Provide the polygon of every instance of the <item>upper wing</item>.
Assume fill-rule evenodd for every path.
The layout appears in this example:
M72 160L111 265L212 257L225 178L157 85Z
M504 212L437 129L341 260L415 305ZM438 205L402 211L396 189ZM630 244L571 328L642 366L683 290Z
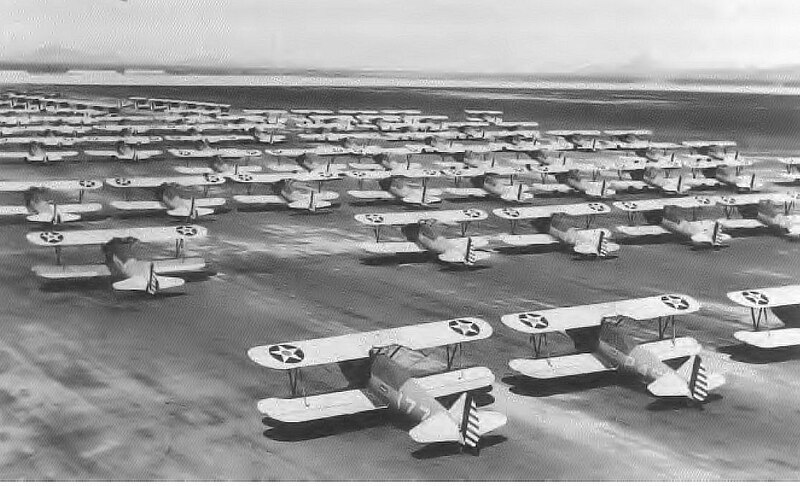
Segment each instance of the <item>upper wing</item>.
M147 211L164 210L168 208L163 202L153 200L151 201L111 201L110 204L113 208L123 211Z
M86 190L97 189L101 188L103 184L101 180L96 180L87 179L83 180L62 180L40 181L0 181L0 192L20 192L25 191L33 187L42 187L55 191Z
M618 201L613 203L614 206L625 211L636 212L653 211L662 210L666 205L687 208L694 208L714 205L718 199L712 196L692 196L680 198L669 198L629 201Z
M583 203L568 205L557 205L501 208L494 209L492 213L501 218L511 220L527 219L548 218L552 217L555 213L563 213L573 216L578 216L611 213L611 208L605 204L593 202L591 203Z
M455 319L368 332L288 343L259 346L250 349L247 354L256 364L275 369L285 369L334 363L350 360L366 358L372 348L398 344L414 349L428 348L488 338L493 331L490 325L484 320L472 317L464 317Z
M103 244L116 237L121 238L132 237L144 242L155 242L174 241L180 239L188 239L201 238L207 236L207 229L201 226L193 225L183 225L175 227L159 227L123 228L95 230L55 231L32 232L27 234L26 238L33 244L43 246L58 246L81 245Z
M359 214L355 215L355 219L360 223L373 226L386 225L403 225L416 223L424 219L434 219L440 222L449 223L467 222L487 219L488 215L484 210L470 208L462 210L425 211L413 212L378 213L366 214Z
M500 319L504 324L518 331L533 334L563 331L569 329L599 326L604 317L623 316L636 320L645 320L668 316L685 314L695 312L700 309L700 304L690 296L678 294L665 294L665 295L595 304L534 311L505 315Z
M117 188L124 188L133 187L142 188L157 187L163 184L175 183L184 186L194 186L221 185L225 183L225 178L215 174L205 174L196 176L189 175L181 176L147 177L125 178L126 177L109 178L105 181L107 185Z
M791 305L800 304L800 285L790 285L788 286L737 291L727 293L728 298L734 302L740 305L753 308L767 308Z

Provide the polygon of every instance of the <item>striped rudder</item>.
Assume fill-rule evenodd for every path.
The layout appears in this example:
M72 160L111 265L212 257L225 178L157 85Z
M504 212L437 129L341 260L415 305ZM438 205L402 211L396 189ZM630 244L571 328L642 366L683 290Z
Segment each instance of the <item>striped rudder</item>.
M702 363L701 359L698 355L694 361L691 375L689 383L690 391L692 400L699 402L702 402L706 400L708 395L708 375L706 370Z
M478 412L477 407L471 394L467 393L465 398L465 402L461 426L461 432L463 440L463 444L467 447L477 450L480 437L480 429Z
M145 291L151 295L155 295L159 290L159 283L156 274L154 270L154 265L155 264L151 263L150 268L150 272L148 282Z

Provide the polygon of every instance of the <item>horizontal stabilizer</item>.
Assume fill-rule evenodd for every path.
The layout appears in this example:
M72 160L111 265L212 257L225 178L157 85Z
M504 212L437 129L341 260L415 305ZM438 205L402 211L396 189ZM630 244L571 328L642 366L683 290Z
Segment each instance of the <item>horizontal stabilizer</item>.
M754 219L720 219L719 222L722 228L726 230L735 230L754 229L767 228L764 224Z
M450 442L461 442L461 433L457 424L447 413L440 412L423 421L415 427L410 430L409 434L414 441L421 443Z
M467 258L464 252L458 251L449 251L438 256L439 260L446 263L467 263ZM472 264L478 261L488 260L492 254L491 252L478 250L471 251L468 264Z
M287 399L275 398L267 398L258 402L258 411L273 420L286 423L297 423L355 414L357 413L386 408L387 404L378 402L366 394L365 390L355 389L305 397Z
M296 209L311 209L311 199L304 199L291 202L288 205L289 208ZM323 200L319 200L315 199L313 203L313 209L317 209L331 207L332 203L329 201Z
M509 362L509 365L513 370L526 376L538 379L549 379L570 376L574 376L606 371L611 371L617 368L607 365L592 353L583 353L570 355L547 358L531 359L514 359Z
M678 374L669 373L662 376L650 384L647 388L652 394L658 397L690 397L690 391L686 380L682 379Z
M113 283L113 289L121 291L148 291L149 276L138 276ZM155 277L158 284L157 289L161 290L183 286L185 282L183 279L175 277L167 277L158 275Z
M494 374L487 367L473 367L419 378L412 378L416 383L429 394L437 398L491 386L495 380Z
M733 334L736 339L752 346L764 349L771 349L775 348L800 345L800 329L796 328L781 328L776 329L757 331L738 331Z

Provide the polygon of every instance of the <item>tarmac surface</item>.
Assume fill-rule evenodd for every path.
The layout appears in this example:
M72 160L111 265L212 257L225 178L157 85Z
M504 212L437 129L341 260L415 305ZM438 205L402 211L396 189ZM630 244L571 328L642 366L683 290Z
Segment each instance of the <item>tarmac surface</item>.
M759 354L733 339L736 330L749 328L749 314L724 296L730 290L793 284L800 280L800 244L767 234L737 238L722 251L694 251L679 242L622 246L617 260L578 261L566 252L496 253L482 269L454 270L420 259L365 260L358 244L373 237L352 215L374 209L350 205L345 192L356 184L345 180L327 186L343 194L343 204L328 213L308 214L285 210L257 212L232 211L202 219L210 237L188 247L188 254L206 257L216 273L154 298L113 292L107 282L43 287L29 268L54 261L51 251L28 244L23 235L33 228L25 222L6 222L0 232L0 308L4 309L0 352L0 479L474 480L768 480L800 478L800 457L796 454L800 415L800 349ZM464 364L487 365L498 377L486 406L509 415L509 423L486 437L479 457L462 454L453 445L418 445L405 433L412 425L385 412L325 422L304 428L276 428L263 424L255 404L260 398L290 394L284 374L258 367L245 356L251 346L414 324L462 316L479 316L494 326L494 337L465 346ZM511 312L649 296L669 292L687 293L701 301L702 311L678 320L678 333L699 339L708 369L726 374L727 381L702 408L679 401L657 400L637 380L611 374L543 383L518 377L506 366L509 359L531 355L527 337L500 324L499 316ZM119 164L73 164L50 167L2 166L5 179L168 173L168 161L135 166ZM303 381L309 394L346 386L337 367L308 370ZM168 216L138 217L81 222L81 229L170 224ZM65 249L66 263L96 263L102 260L99 248ZM493 217L470 227L469 234L488 235L508 231L507 223ZM139 245L134 252L141 258L170 255L169 245ZM637 339L654 340L658 333L654 325L631 329ZM501 207L497 202L445 203L442 208ZM571 345L564 337L554 337L549 348L555 353L569 352ZM106 189L86 199L106 202L121 195ZM618 221L599 217L594 226L618 225ZM397 206L379 206L379 211L403 210ZM231 194L225 186L210 193ZM399 232L389 230L384 235L399 238Z

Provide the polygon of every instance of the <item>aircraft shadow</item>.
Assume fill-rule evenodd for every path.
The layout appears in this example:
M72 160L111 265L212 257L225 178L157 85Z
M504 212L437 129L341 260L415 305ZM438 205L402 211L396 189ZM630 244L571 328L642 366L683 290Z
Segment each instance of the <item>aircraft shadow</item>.
M726 354L733 360L739 362L753 364L763 364L776 363L800 359L800 347L795 346L769 349L761 349L742 343L716 348L720 352Z
M602 372L598 373L543 380L520 375L509 376L502 378L502 382L509 385L511 393L523 396L538 397L544 397L609 386L617 385L632 389L641 389L641 383L633 377L617 373Z
M434 260L430 255L413 253L414 254L397 254L370 256L361 257L361 263L366 265L375 266L383 266L403 264L414 263L422 263L433 262Z
M508 255L529 254L539 254L550 253L558 249L559 244L553 244L551 245L535 245L519 247L518 246L496 247L494 250L499 253Z
M419 460L440 458L438 457L454 456L462 454L470 454L479 455L479 453L465 452L460 444L453 442L447 442L445 443L434 443L428 444L417 450L411 453L412 457ZM507 441L507 437L500 435L488 435L481 438L479 444L481 449L497 445Z
M722 395L715 393L710 393L705 402L701 403L693 402L687 398L683 397L667 397L657 398L645 407L649 411L653 411L657 412L662 411L673 411L687 409L697 409L702 411L704 405L723 399Z
M263 418L262 423L270 428L263 432L264 437L283 442L296 442L316 439L386 425L388 420L385 410L375 410L352 415L331 418L295 424L287 424L274 421L268 418Z

